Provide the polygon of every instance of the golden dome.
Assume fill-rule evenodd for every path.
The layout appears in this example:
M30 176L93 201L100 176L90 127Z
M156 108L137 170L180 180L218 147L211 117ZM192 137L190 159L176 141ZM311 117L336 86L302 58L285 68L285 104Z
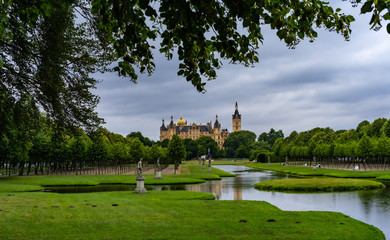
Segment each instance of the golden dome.
M184 125L185 123L185 122L182 117L182 113L180 116L180 120L176 123L179 125Z

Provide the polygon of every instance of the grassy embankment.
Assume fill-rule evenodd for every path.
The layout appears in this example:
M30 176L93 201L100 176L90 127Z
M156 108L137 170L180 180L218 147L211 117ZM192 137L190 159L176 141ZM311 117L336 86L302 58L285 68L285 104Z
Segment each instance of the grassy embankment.
M282 166L279 164L270 164L272 165L257 163L244 164L246 166L254 168L283 172L303 176L309 176L313 177L320 176L325 178L295 179L285 179L265 181L255 184L255 188L260 190L277 191L306 192L322 192L343 191L366 190L376 189L384 187L384 184L376 181L371 180L355 179L358 178L369 178L378 179L382 176L390 173L390 171L353 171L333 169L317 168L314 171L312 167Z
M376 228L346 216L340 213L309 211L311 212L283 211L265 202L257 201L210 201L205 199L214 199L213 194L178 191L151 191L147 194L134 194L130 192L111 192L76 194L34 193L0 193L0 239L173 239L384 239L383 233Z
M37 176L31 175L33 176L24 176L2 177L0 179L0 192L38 191L42 190L44 186L92 186L100 184L123 184L134 185L136 184L135 175L41 175ZM154 179L154 175L144 175L145 179L145 185L164 185L191 184L202 183L206 180L218 180L226 176L234 176L236 175L214 168L210 174L207 169L202 169L194 165L188 165L186 166L182 166L182 174L172 175L163 175L163 179Z
M255 184L255 188L261 190L273 191L310 192L325 192L342 191L365 190L369 190L383 188L384 184L373 180L351 179L329 178L314 178L310 179L284 179L272 180L260 182Z
M289 173L304 176L322 176L342 178L373 178L382 179L386 178L390 179L390 171L357 171L334 169L318 168L314 171L312 167L308 167L288 166L288 167L280 165L279 163L274 163L269 166L265 163L249 163L244 165L246 166L259 169L276 171L281 172Z

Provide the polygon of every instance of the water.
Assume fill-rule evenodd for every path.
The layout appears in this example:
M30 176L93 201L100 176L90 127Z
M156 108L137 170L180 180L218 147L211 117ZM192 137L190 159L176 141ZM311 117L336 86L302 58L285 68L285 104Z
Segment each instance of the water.
M253 171L253 169L242 166L216 166L225 171L236 173L236 178L225 178L221 181L209 181L203 184L196 186L187 186L187 190L191 190L196 191L200 189L205 192L211 192L215 194L217 199L222 200L259 200L268 202L283 210L294 211L329 211L340 212L353 218L375 226L383 231L387 239L390 239L390 185L388 182L385 189L377 190L344 192L322 193L306 193L300 194L259 191L254 189L253 185L258 182L273 179L290 178L291 176L270 171L263 171L261 170Z
M85 193L96 192L119 191L134 191L136 187L135 185L117 184L98 184L100 185L88 186L64 186L58 187L54 186L52 187L48 186L44 188L44 192L68 193ZM186 190L186 186L184 185L145 185L145 188L148 190L164 191L165 190Z

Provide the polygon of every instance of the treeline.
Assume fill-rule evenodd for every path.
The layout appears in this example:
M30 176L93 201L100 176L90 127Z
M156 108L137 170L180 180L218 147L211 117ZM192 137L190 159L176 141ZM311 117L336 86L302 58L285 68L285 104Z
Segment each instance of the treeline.
M390 120L383 118L378 118L371 123L368 121L362 121L355 129L334 131L332 128L315 128L311 130L298 133L294 130L288 137L278 139L275 144L272 150L277 159L290 164L315 164L332 165L335 167L343 167L350 168L357 165L361 168L384 168L388 168L390 153Z
M2 136L0 150L0 168L8 175L17 173L20 175L27 174L102 174L113 173L118 174L127 172L134 168L139 159L143 158L144 164L144 168L152 168L159 157L162 165L170 164L167 148L144 137L138 132L131 133L125 137L121 135L110 132L104 128L100 128L87 134L81 130L71 134L64 133L59 136L50 125L40 124L45 126L41 128L32 130L28 141L24 141L22 146L18 144L23 141L16 138L10 139L4 133Z
M142 157L145 170L154 167L156 160L160 157L160 164L164 167L174 163L176 167L183 159L192 159L207 153L209 148L213 157L224 156L224 151L218 148L217 144L211 137L202 137L197 140L175 138L175 142L168 139L156 142L144 136L139 132L132 132L125 137L120 134L113 133L104 128L99 128L95 130L83 130L79 128L72 128L64 129L53 121L39 110L31 99L27 97L15 98L2 92L0 92L0 173L9 175L14 174L108 174L120 174L135 169L136 164Z

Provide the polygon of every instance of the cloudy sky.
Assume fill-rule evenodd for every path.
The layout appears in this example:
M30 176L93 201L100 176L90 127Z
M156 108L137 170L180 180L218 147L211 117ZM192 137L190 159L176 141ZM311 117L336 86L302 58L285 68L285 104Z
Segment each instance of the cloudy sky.
M222 127L232 131L232 117L236 100L242 117L242 128L257 133L268 132L270 128L281 129L287 136L294 130L303 131L318 127L330 127L336 130L356 128L357 124L365 119L371 121L381 117L390 118L390 36L384 28L377 32L369 29L370 16L359 15L359 9L351 7L350 2L340 2L343 11L354 16L357 21L352 24L352 41L346 42L341 35L318 30L319 37L315 42L303 41L293 50L289 49L276 36L276 32L266 28L262 29L265 40L259 51L259 62L253 68L225 63L222 69L217 72L218 78L207 83L205 94L198 93L194 87L183 78L177 76L178 61L168 61L162 56L155 54L156 70L152 76L140 75L138 84L133 84L127 79L108 74L98 77L103 80L94 92L102 98L97 110L107 123L103 126L110 131L124 135L134 131L141 131L143 135L157 141L159 137L159 128L163 119L168 123L172 114L176 123L181 114L190 123L205 123L214 120L217 113Z

